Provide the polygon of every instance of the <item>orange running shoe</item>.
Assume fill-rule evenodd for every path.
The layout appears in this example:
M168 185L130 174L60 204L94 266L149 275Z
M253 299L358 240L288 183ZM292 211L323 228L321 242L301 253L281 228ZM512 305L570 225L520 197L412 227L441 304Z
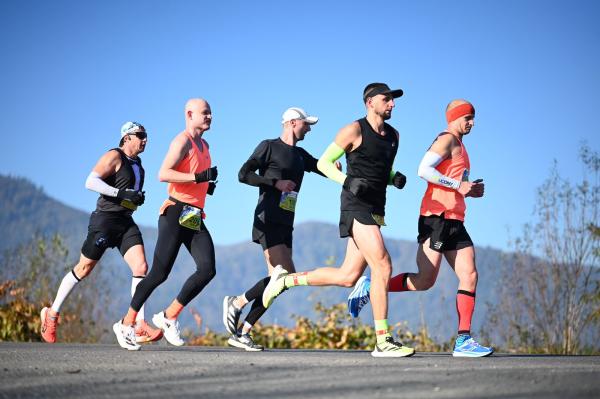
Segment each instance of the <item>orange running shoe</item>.
M58 315L54 317L50 316L49 311L51 310L47 307L44 307L41 311L41 336L44 341L48 343L56 343L56 331L58 320Z
M143 319L136 322L135 330L136 340L137 343L147 343L157 341L161 339L163 335L162 329L156 329L152 327Z

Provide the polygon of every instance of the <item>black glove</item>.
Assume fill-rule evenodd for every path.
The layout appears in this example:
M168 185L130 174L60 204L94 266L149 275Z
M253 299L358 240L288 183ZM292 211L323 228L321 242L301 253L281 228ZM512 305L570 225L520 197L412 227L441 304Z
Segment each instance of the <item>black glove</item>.
M367 191L368 187L368 183L367 179L355 177L347 176L342 187L349 191L355 196L359 196Z
M401 189L405 186L406 182L406 176L399 172L396 172L392 180L392 183L396 188Z
M145 197L143 192L130 189L119 189L117 196L118 199L130 201L132 203L137 206L141 205L145 202Z
M198 183L203 182L212 181L216 180L218 175L217 166L212 167L201 172L195 174L195 182Z
M216 190L216 185L217 181L213 182L209 182L207 192L208 195L213 195L215 188Z

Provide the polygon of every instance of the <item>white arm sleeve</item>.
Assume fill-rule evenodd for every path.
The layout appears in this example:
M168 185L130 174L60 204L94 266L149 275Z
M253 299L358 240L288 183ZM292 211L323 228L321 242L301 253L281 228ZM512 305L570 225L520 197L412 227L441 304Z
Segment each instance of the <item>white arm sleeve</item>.
M111 186L106 183L101 179L99 174L93 171L92 171L87 178L85 183L85 187L90 190L112 197L116 197L118 193L118 189Z
M443 159L440 155L431 151L425 152L425 154L418 168L418 175L422 178L431 183L445 187L454 189L458 189L460 185L460 181L453 179L441 174L435 167L441 163Z

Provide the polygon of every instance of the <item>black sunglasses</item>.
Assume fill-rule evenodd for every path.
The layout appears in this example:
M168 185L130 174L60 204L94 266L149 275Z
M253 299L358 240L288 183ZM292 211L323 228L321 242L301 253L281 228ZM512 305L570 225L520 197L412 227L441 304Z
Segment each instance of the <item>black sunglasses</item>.
M147 134L148 133L139 131L140 132L130 133L127 135L134 135L141 140L145 139L147 138Z

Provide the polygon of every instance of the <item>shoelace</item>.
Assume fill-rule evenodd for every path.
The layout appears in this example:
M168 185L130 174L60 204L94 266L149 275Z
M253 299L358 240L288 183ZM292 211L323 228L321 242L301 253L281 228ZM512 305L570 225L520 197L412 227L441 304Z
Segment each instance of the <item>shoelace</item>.
M137 333L139 333L139 335L143 335L149 337L150 337L150 333L147 328L147 325L141 325L139 329L138 328Z
M56 318L52 318L51 316L47 315L45 319L43 324L43 328L44 332L48 332L53 333L56 331L57 320L57 316Z
M175 333L179 336L180 335L180 331L179 324L177 320L175 320L173 324L172 322L170 329L171 327Z

